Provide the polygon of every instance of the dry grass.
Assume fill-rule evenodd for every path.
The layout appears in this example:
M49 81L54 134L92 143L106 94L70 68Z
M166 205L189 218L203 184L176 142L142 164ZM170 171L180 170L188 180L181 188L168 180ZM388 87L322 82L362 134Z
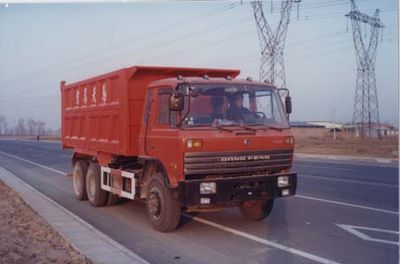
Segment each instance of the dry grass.
M326 130L317 129L306 131L301 131L306 129L294 129L294 133L296 141L296 152L299 153L336 155L343 155L369 157L388 158L398 159L399 151L399 142L398 137L386 137L381 139L375 138L367 138L363 139L353 136L349 133L341 132L336 132L336 140L333 139L333 133Z
M17 194L0 180L0 264L13 263L68 263L91 264L92 262L78 252L54 230L49 225L46 221L28 206Z

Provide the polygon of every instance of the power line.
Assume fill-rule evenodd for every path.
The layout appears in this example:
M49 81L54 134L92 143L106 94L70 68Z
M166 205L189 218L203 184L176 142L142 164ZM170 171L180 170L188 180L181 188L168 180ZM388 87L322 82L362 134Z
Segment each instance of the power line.
M227 26L237 26L237 24L246 21L248 21L251 16L251 14L237 18L222 23L197 30L186 33L181 35L175 36L169 40L165 40L148 45L150 44L135 48L135 53L140 53L140 51L148 49L153 46L160 46L164 47L176 43L176 39L186 39L191 36L203 36L208 33L226 29ZM99 59L93 59L80 64L80 68L88 64L92 64ZM68 66L56 69L53 69L53 74L59 73L64 71ZM21 89L15 89L10 92L18 93L25 89L29 89L22 85ZM113 58L116 55L108 53L102 59L109 57ZM43 82L43 78L38 79L40 75L37 75L29 80L39 79L39 81ZM46 79L53 77L48 75ZM248 31L244 32L248 34ZM158 54L157 57L161 57ZM132 52L132 50L129 51ZM123 56L118 56L121 57ZM22 80L17 80L20 81Z
M18 90L15 90L15 92L20 92L19 88ZM230 23L222 23L227 25L226 26L230 25L228 24ZM148 48L148 45L144 47L144 48ZM182 52L180 51L176 51L178 52L174 52L177 53ZM242 21L242 19L241 19L237 22ZM214 43L209 43L209 45L213 44ZM217 42L221 41L219 40L215 41ZM243 34L243 32L245 33L246 31L242 31ZM184 34L187 36L188 36L188 34ZM58 82L56 84L58 87ZM25 88L27 89L30 87ZM220 24L219 28L221 26ZM236 36L236 35L237 34L233 35ZM172 43L172 41L169 42ZM199 30L198 32L200 32ZM158 55L157 57L159 57ZM229 40L229 37L228 38Z
M48 69L52 71L56 70L57 69L56 65L61 65L61 69L65 69L73 66L68 66L68 62L63 64L58 64L50 66L32 73L31 74L35 74L31 79L39 78L40 75L45 73L44 71ZM239 5L239 3L233 4L235 3L233 3L226 6L221 7L215 10L214 13L215 14L231 9ZM189 19L199 20L205 17L209 12L204 12L206 13L202 13L199 15L190 17L185 20L191 20ZM160 31L168 29L175 29L174 27L178 22L175 23L170 25L162 27L156 30ZM81 59L90 58L90 62L94 62L100 60L94 56L88 55L84 55L86 56L81 57ZM82 67L82 65L86 65L89 63L82 64L79 60L75 59L72 63L80 63L79 67ZM23 76L19 76L19 77L13 80L9 80L9 82L12 81L20 81ZM326 3L336 3L341 2L343 1L330 1ZM109 50L106 54L110 54L111 55ZM119 46L123 47L121 46L126 46L126 44L122 45ZM118 47L116 46L107 46L110 47ZM147 44L144 48L148 48ZM304 20L311 20L309 19L301 19ZM29 76L30 74L24 74Z
M163 53L161 54L156 54L152 57L147 57L147 61L143 61L140 63L146 63L153 58L160 58L164 59L170 57L175 56L175 54L181 54L189 50L193 52L194 50L203 49L203 48L213 46L213 44L219 45L224 43L224 40L244 38L252 37L252 35L247 34L252 31L244 27L245 30L243 30L217 40L209 42L195 42L195 44L187 47L183 50L177 50L173 52L167 54ZM203 35L204 33L211 32L218 30L224 30L224 27L229 26L236 26L236 24L241 23L251 16L243 16L238 19L230 20L223 23L194 31L175 37L171 40L164 41L155 43L151 45L147 45L136 50L135 53L136 53L142 49L146 49L152 46L162 46L164 47L174 43L176 39L186 38L192 35ZM331 33L314 38L303 39L303 40L290 43L294 48L294 50L299 49L298 53L304 53L308 48L313 49L313 44L322 40L329 38L336 38L338 34L337 32L333 34ZM17 93L21 93L22 89L13 89L11 91L13 94ZM22 86L23 90L30 89L29 86L24 85L26 86ZM54 81L54 86L58 86L58 79ZM6 100L6 96L0 97L0 101ZM289 48L288 52L289 54L293 52L293 48ZM43 78L39 80L43 83L49 83L47 82L43 82ZM339 32L340 35L345 32ZM52 78L52 76L48 76L48 78ZM87 64L82 64L83 67ZM10 91L7 91L9 95ZM61 71L56 71L57 73Z
M182 27L186 26L191 23L202 20L202 19L219 14L232 9L236 7L240 6L240 2L233 2L213 10L204 12L197 15L192 16L162 27L158 28L153 31L143 34L139 36L135 36L128 39L123 42L110 45L91 53L62 63L58 63L48 66L36 71L29 73L23 75L28 76L42 73L49 69L53 69L59 66L64 66L64 68L66 64L75 64L79 62L88 58L92 58L99 54L122 47L132 44L132 41L141 41L155 36L160 33L164 33ZM11 81L20 80L21 76L18 76L17 78L10 80L0 81L0 85Z

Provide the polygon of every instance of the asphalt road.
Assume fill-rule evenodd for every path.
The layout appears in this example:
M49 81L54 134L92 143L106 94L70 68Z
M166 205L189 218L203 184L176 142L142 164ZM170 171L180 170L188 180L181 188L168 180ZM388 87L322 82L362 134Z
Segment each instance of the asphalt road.
M339 162L316 160L296 160L293 169L299 173L298 191L296 197L277 199L272 213L265 221L253 222L242 219L236 208L182 217L182 225L174 232L165 234L155 231L148 222L144 204L133 201L111 207L95 208L84 202L77 201L73 195L71 178L64 174L70 172L70 151L62 150L58 144L41 142L0 140L0 166L12 172L27 183L65 207L151 263L394 263L399 263L398 247L399 231L398 198L398 167L383 164Z

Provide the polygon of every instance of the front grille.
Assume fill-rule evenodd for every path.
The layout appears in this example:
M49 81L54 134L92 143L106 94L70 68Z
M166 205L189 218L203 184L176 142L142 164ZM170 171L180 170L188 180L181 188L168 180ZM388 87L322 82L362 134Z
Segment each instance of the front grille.
M216 152L198 153L194 152L190 153L185 153L184 158L184 171L185 175L216 175L252 173L263 172L272 172L290 168L293 156L293 151L289 149L290 150L276 150L262 151L240 152Z

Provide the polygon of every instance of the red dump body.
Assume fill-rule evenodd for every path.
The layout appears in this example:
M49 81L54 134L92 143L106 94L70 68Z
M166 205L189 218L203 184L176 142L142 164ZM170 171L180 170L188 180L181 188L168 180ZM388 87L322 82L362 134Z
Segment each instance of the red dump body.
M100 153L129 156L139 156L138 142L144 107L146 89L151 82L173 77L182 76L198 77L206 75L213 77L225 77L229 75L235 78L240 72L235 70L165 67L154 67L136 66L116 71L71 84L61 82L62 112L62 144L64 148L73 148L75 152L83 154L95 156Z

